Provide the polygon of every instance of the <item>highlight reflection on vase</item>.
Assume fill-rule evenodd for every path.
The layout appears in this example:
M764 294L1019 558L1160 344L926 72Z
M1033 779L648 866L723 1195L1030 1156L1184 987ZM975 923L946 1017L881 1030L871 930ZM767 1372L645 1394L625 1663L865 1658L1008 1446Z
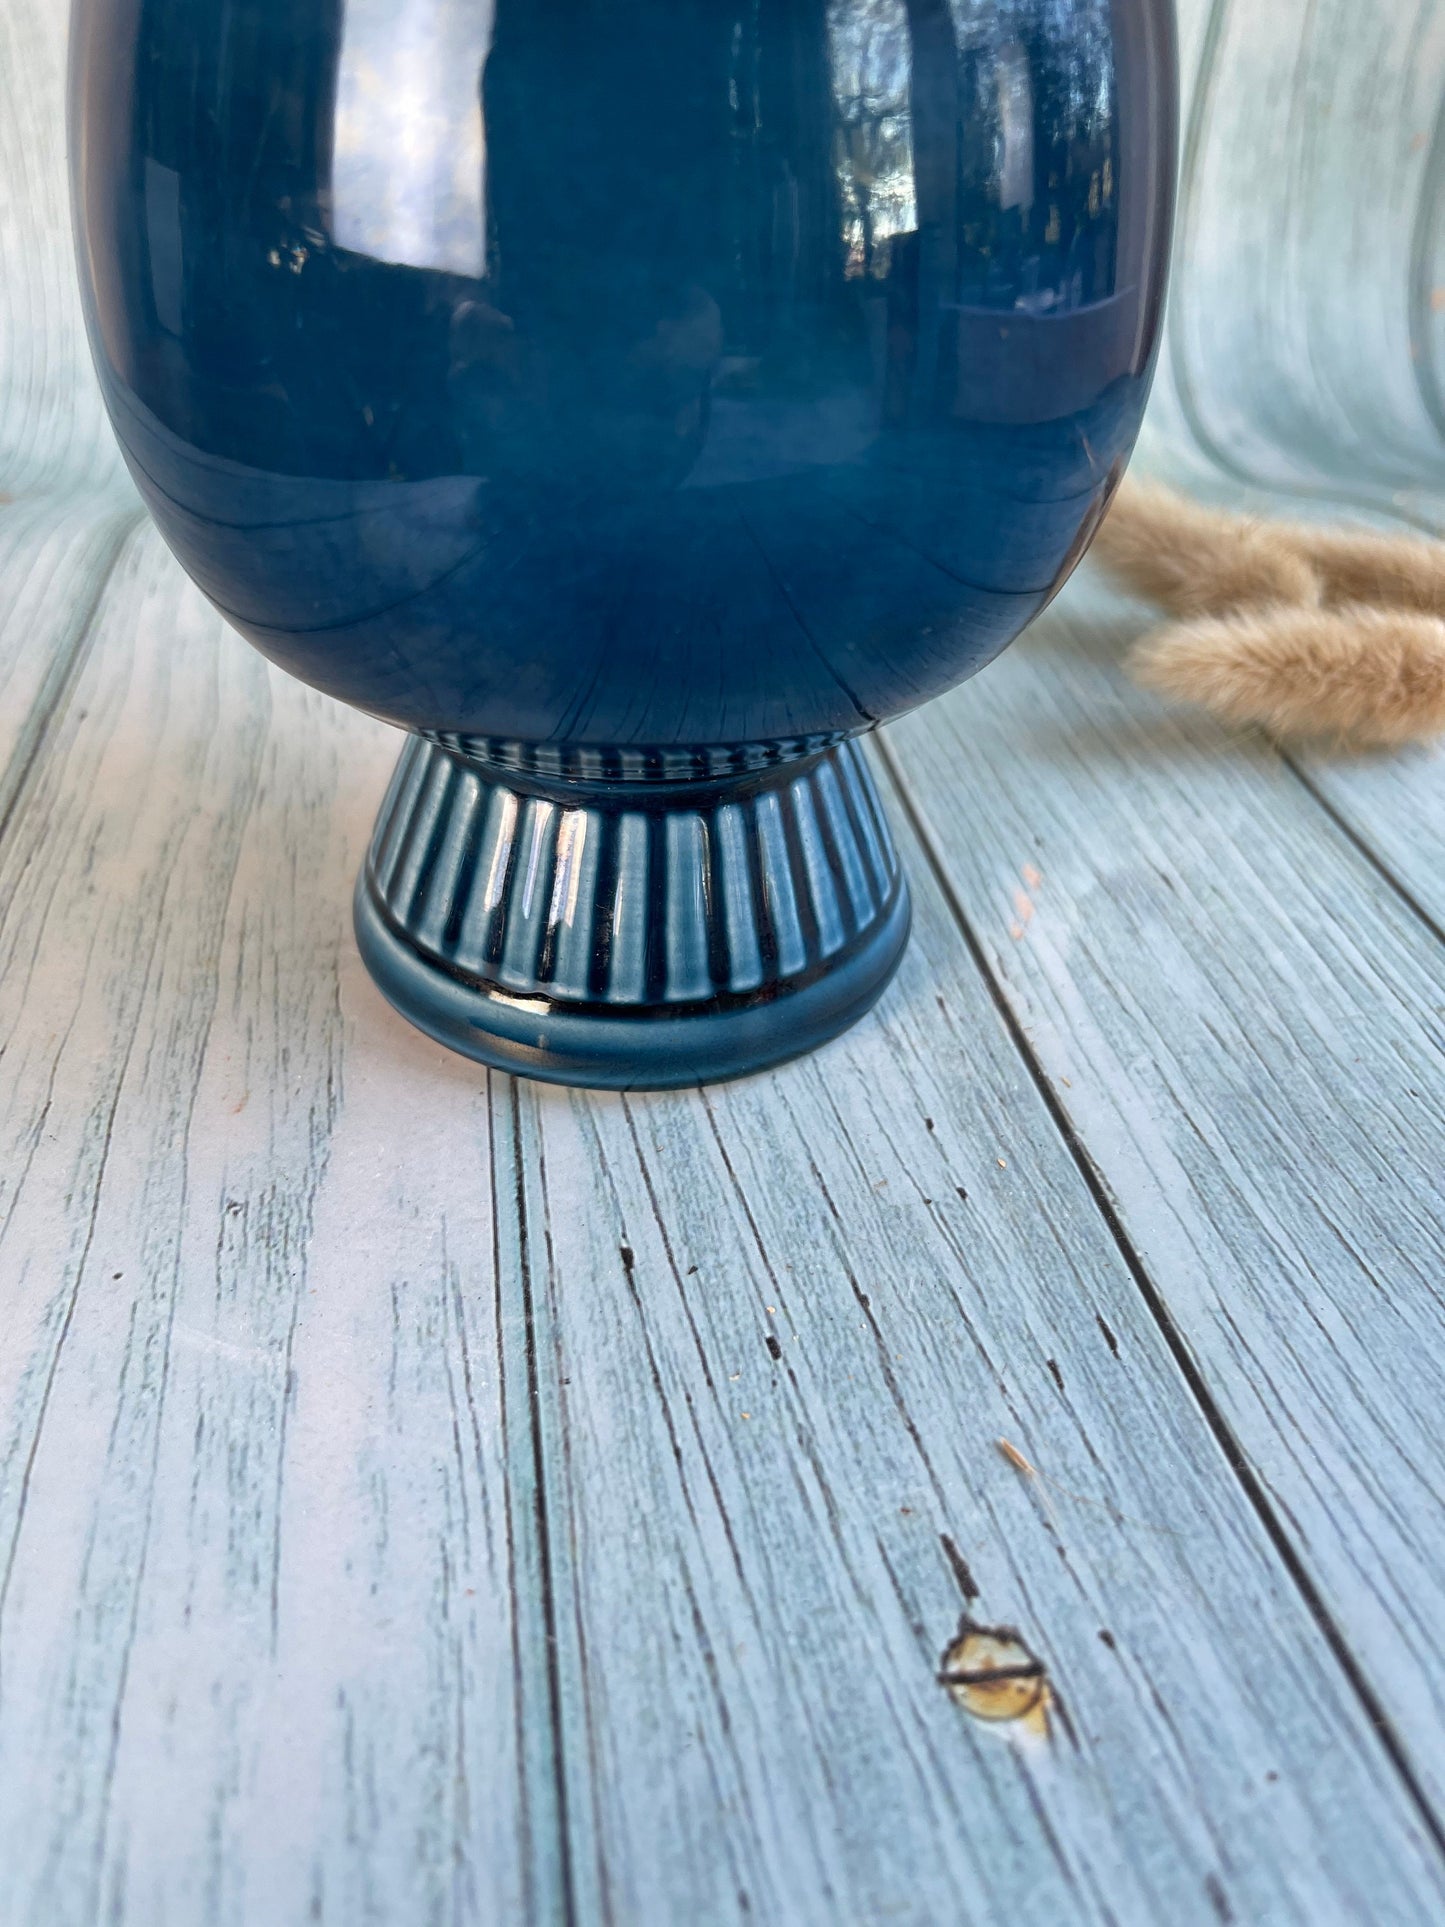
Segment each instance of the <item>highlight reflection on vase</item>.
M78 233L97 365L123 448L153 514L193 578L254 644L309 683L430 737L500 795L554 785L556 806L608 816L607 785L630 783L628 808L696 815L708 846L685 883L716 897L724 788L773 769L787 797L801 764L986 664L1046 602L1087 545L1137 431L1157 337L1173 167L1173 37L1169 0L378 0L77 0L72 105ZM498 1044L483 972L465 1036L367 949L389 995L459 1047L540 1073L626 1083L640 1021L674 1025L677 1082L714 1068L696 1021L732 1013L742 1069L831 1034L830 952L758 989L738 986L714 903L707 994L669 999L663 969L636 998L614 997L598 969L582 1002L532 981L531 1042ZM875 953L846 1009L882 988L907 926L859 912L842 951ZM673 870L657 855L649 882L627 877L667 948ZM591 1024L570 1067L548 1061L560 1017ZM743 868L755 922L767 907L769 868L757 850ZM418 951L406 906L390 906L387 941ZM443 943L416 967L463 982ZM825 870L847 870L834 836Z

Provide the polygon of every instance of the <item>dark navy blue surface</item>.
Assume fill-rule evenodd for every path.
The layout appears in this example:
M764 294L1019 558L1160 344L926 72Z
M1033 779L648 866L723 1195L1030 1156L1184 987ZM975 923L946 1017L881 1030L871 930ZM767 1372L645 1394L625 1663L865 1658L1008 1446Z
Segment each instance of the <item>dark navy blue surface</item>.
M879 997L901 959L910 927L910 897L865 757L856 741L716 782L590 784L574 773L563 781L511 772L414 738L399 764L354 895L355 927L363 958L387 999L436 1039L496 1067L553 1081L632 1089L689 1085L757 1070L812 1049L852 1023Z
M1077 558L1138 426L1157 327L1173 160L1173 25L1157 0L495 0L220 0L78 0L74 49L75 172L83 273L104 389L137 480L181 561L248 638L307 681L410 727L547 743L675 746L746 742L865 726L931 696L991 658L1038 609Z
M982 667L1039 610L1086 548L1140 423L1158 328L1174 164L1174 43L1170 0L77 0L72 43L72 153L82 282L102 385L132 472L185 568L250 641L310 683L432 738L403 757L356 892L357 937L385 995L430 1034L488 1063L570 1083L669 1086L761 1068L832 1037L881 994L908 937L908 892L861 753L846 739Z

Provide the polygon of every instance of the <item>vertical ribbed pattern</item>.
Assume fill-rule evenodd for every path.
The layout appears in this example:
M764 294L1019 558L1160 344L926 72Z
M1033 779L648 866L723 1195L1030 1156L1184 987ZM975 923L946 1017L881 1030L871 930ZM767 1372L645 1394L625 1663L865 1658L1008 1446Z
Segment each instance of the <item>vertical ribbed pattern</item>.
M708 785L691 808L685 791L599 795L579 785L575 793L525 794L506 787L511 775L416 738L402 758L377 826L366 877L373 900L392 928L426 959L455 974L556 1003L681 1006L758 995L819 970L865 940L893 905L900 886L899 866L865 759L857 743L847 742L813 759L750 777L741 792Z

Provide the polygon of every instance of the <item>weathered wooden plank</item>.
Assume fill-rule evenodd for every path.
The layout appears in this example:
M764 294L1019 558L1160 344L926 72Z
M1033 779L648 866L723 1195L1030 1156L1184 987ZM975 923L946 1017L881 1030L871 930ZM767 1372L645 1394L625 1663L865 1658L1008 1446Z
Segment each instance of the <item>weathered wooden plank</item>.
M0 493L18 494L42 489L91 488L123 484L124 468L107 426L85 343L72 258L65 162L64 66L68 8L45 0L8 0L0 9Z
M1445 933L1445 744L1420 745L1392 756L1333 756L1317 753L1289 757L1290 765L1438 933Z
M119 497L86 495L74 497L41 496L30 501L0 503L0 824L4 823L87 644L91 620L124 538L139 518L139 505Z
M1237 0L1181 0L1181 29L1192 102L1165 352L1141 447L1141 465L1207 497L1269 514L1363 517L1382 526L1445 533L1445 302L1445 127L1438 110L1445 62L1445 10L1434 0L1363 9L1345 0L1282 0L1265 10ZM1289 764L1439 929L1445 925L1445 765L1429 751L1363 759L1322 752L1292 754Z
M1440 1877L1400 1782L1232 1480L931 892L911 973L880 1017L816 1064L706 1098L595 1101L482 1082L384 1013L348 949L343 901L388 757L387 738L262 672L138 538L102 611L100 648L71 682L112 543L88 511L21 548L67 558L53 592L29 577L6 704L13 824L0 850L0 1291L0 1862L19 1917L146 1920L723 1917L902 1918L1436 1918ZM1427 1534L1435 1218L1424 1117L1396 1101L1425 1065L1421 930L1290 791L1288 856L1332 857L1280 897L1260 834L1292 778L1246 747L1219 782L1217 738L1086 707L1101 670L1085 658L1029 681L979 771L972 831L954 820L958 739L944 732L923 786L969 914L1007 916L1026 861L1047 872L1023 941L978 923L1013 1006L1091 1073L1060 1089L1208 1370L1272 1370L1286 1400L1235 1380L1230 1412L1321 1586L1420 1760L1440 1618ZM59 164L59 12L0 7L0 489L114 478L71 306ZM931 1677L961 1603L940 1533L966 1548L985 1615L1018 1618L1064 1692L1078 1744L1018 1751L949 1704ZM1240 8L1185 22L1202 57L1260 46L1264 93L1214 89L1267 127L1286 41ZM1395 448L1430 449L1393 364L1350 416L1362 434L1381 394ZM1196 903L1161 939L1148 858L1186 848ZM1404 127L1440 66L1433 12L1420 12L1408 85L1377 93ZM1384 1289L1319 1256L1336 1185ZM1277 244L1256 222L1186 318L1206 348L1222 287ZM1381 861L1400 862L1416 790L1357 819ZM1324 458L1334 376L1324 401L1264 398ZM1377 1007L1389 1014L1361 1071L1323 1031ZM1322 341L1302 317L1260 379L1289 384ZM1209 810L1255 841L1255 863L1214 863ZM1032 977L1054 876L1061 962ZM1058 1484L1028 1482L991 1446L1011 1436ZM1221 219L1242 204L1228 154L1208 189ZM1032 784L1046 792L1047 863L1012 834L1034 831ZM1218 417L1259 422L1254 395L1227 388ZM1223 1075L1210 1025L1255 1068ZM1255 378L1233 323L1218 333L1244 382ZM1287 258L1330 237L1327 205ZM1315 485L1272 454L1261 477ZM1353 17L1315 8L1338 44Z
M0 844L0 1704L0 1915L18 1921L399 1920L556 1918L554 1785L547 1714L519 1691L511 1599L535 1586L532 1516L507 1491L484 1091L472 1071L380 1015L350 943L346 898L396 739L270 673L181 582L152 530L133 539L100 611L96 643Z
M1439 1905L1435 1856L1393 1770L1199 1412L937 893L915 859L920 921L914 950L879 1013L821 1055L777 1074L705 1093L611 1099L516 1087L519 1201L536 1338L573 1877L585 1918L1073 1920L1423 1918ZM1015 1623L1047 1663L1069 1709L1051 1750L1017 1749L949 1704L934 1676L964 1604L981 1617ZM1051 1481L1029 1481L996 1450L1011 1439ZM943 1535L967 1560L965 1601Z
M21 1917L146 1919L536 1917L736 1916L742 1891L763 1917L1156 1918L1159 1908L1299 1920L1371 1896L1406 1920L1438 1910L1440 1877L1409 1803L1197 1414L931 890L922 891L921 946L884 1013L820 1060L707 1098L602 1101L481 1081L386 1013L351 957L343 903L391 740L264 670L176 580L150 532L132 539L83 672L0 846L0 1005L4 1010L3 1382L6 1591L0 1614L0 1855ZM964 1549L985 1616L1020 1620L1065 1698L1074 1734L1034 1752L969 1723L932 1678L963 1602L939 1534ZM1058 1482L1037 1487L996 1455L1008 1435Z
M1428 748L1384 758L1295 751L1272 769L1270 751L1189 726L1236 823L1258 815L1249 837L1274 903L1256 923L1231 865L1210 864L1213 897L1229 906L1222 925L1190 934L1230 1012L1213 1034L1256 1041L1251 1001L1269 1003L1283 979L1228 983L1228 950L1255 951L1260 925L1296 917L1303 886L1315 905L1298 945L1317 948L1316 978L1363 941L1364 965L1349 957L1322 1008L1310 987L1305 1050L1278 1054L1271 1127L1248 1132L1238 1155L1253 1160L1240 1207L1227 1199L1234 1161L1184 1120L1216 1112L1226 1078L1196 1082L1202 1011L1184 1031L1174 1090L1159 1109L1121 1096L1123 999L1087 997L1075 964L1047 972L1068 979L1068 1015L1038 1031L1047 1062L1074 1057L1081 1042L1111 1063L1067 1100L1107 1174L1156 1242L1171 1213L1190 1226L1168 1294L1191 1307L1190 1339L1223 1369L1234 1416L1328 1580L1331 1603L1376 1678L1437 1803L1442 1782L1436 1652L1442 1579L1436 1525L1442 1481L1431 1390L1440 1349L1439 1027L1442 956L1348 857L1348 837L1437 932L1445 928L1445 760ZM1292 0L1264 16L1231 0L1189 3L1204 70L1195 101L1165 359L1143 447L1146 463L1203 493L1273 514L1341 514L1437 532L1445 527L1441 474L1445 141L1438 109L1445 15L1435 4L1380 10ZM1269 1161L1309 1175L1309 1235L1281 1237ZM1144 1176L1129 1148L1143 1136L1186 1144L1182 1170ZM988 733L1036 709L1032 684L1015 690ZM1122 769L1112 768L1104 817L1123 841ZM1245 1281L1236 1292L1182 1282L1203 1264ZM1332 835L1289 790L1299 781L1331 812L1343 835ZM1199 875L1199 862L1174 875L1181 900ZM1129 702L1131 727L1148 728L1151 707ZM1105 729L1124 752L1112 694ZM1393 979L1402 971L1415 995L1402 1007ZM1321 1157L1321 1113L1331 1123L1331 1154ZM1323 1027L1340 1026L1333 1052L1321 1053ZM1132 807L1153 818L1152 784ZM1214 794L1196 794L1195 808L1220 813ZM1037 1013L1038 984L1015 991ZM1314 1065L1336 1058L1322 1088ZM1280 1303L1278 1272L1296 1280ZM1259 1403L1253 1425L1233 1408Z
M1440 1119L1445 1101L1443 955L1436 940L1264 744L1230 740L1210 725L1169 718L1117 674L1109 604L1081 584L986 678L899 725L890 754L998 984L1222 1411L1437 1803L1445 1792L1438 1630L1445 1621L1445 1565L1438 1528L1445 1462L1438 1417L1445 1382L1444 1227Z

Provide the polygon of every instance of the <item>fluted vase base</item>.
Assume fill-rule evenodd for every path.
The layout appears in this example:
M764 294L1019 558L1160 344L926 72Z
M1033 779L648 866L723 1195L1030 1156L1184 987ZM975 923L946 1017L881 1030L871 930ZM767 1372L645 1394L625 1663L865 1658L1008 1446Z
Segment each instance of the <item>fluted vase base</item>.
M845 1029L869 1008L888 982L908 941L909 892L865 758L851 740L756 768L680 777L615 772L605 764L539 770L540 757L484 755L415 738L402 755L355 890L358 946L387 1000L423 1031L461 1053L498 1068L562 1084L621 1089L667 1088L736 1077L805 1053Z

